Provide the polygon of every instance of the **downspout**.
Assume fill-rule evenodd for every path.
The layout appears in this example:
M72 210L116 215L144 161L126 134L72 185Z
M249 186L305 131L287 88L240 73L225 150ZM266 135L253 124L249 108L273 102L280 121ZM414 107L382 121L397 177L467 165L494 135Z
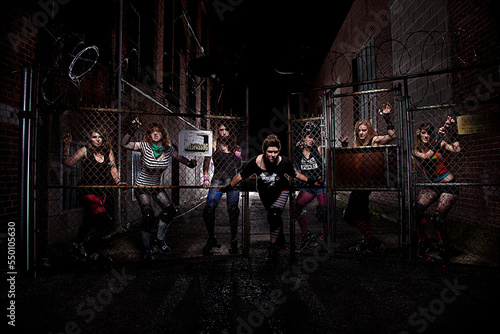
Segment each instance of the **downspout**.
M293 179L289 177L289 190L290 188L289 197L289 207L290 209L289 214L290 218L289 222L290 240L290 262L291 266L294 263L296 258L295 253L295 221L294 212L295 206L294 191L293 186L294 188ZM288 94L287 99L287 129L288 149L288 153L290 158L294 163L293 156L292 133L291 110L290 94ZM300 102L300 96L299 99Z
M243 225L244 231L243 256L249 257L250 239L250 214L249 199L250 193L248 185L248 180L245 180L244 183L243 209L244 215L243 219L245 224ZM244 160L248 162L248 152L249 130L249 118L250 114L249 97L249 89L248 85L245 89L245 118L246 122L245 127L245 132L246 148L244 152Z
M119 9L118 32L118 49L117 51L118 55L117 65L118 63L117 80L116 86L117 94L117 109L121 110L122 106L121 86L122 72L122 54L123 22L123 0L119 0ZM122 154L122 149L121 145L122 139L122 114L121 111L118 115L118 137L117 160L118 175L121 180L122 160L121 158ZM121 208L121 198L122 192L120 188L118 190L117 213L116 217L119 222L121 231L125 227L122 225Z
M412 150L411 144L412 126L413 119L411 114L408 93L408 79L404 77L403 84L404 105L406 113L406 130L405 134L407 139L406 143L402 143L402 146L406 146L406 162L407 166L406 177L406 201L408 204L408 231L409 257L410 261L415 261L416 257L416 248L414 244L415 237L414 232L414 213L413 204L414 198L412 189L413 185L412 176L413 173L411 152Z
M22 70L21 92L20 109L18 113L19 121L19 218L19 223L17 227L18 243L16 247L21 256L18 265L21 270L30 271L32 266L33 259L32 257L31 222L33 222L32 211L32 200L33 186L32 163L31 159L32 155L31 151L33 122L33 112L32 108L33 104L33 85L32 81L33 77L33 70L28 66L24 66ZM8 271L13 271L17 268L9 266Z

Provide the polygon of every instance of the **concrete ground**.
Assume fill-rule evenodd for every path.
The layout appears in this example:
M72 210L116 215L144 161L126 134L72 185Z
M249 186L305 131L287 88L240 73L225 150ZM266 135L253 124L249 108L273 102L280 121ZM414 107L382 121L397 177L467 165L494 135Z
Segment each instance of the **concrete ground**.
M387 262L331 258L320 252L300 257L294 265L289 264L285 255L281 254L280 263L275 267L267 266L263 259L265 242L252 243L250 258L236 257L184 263L158 263L152 266L144 266L139 264L121 265L90 270L44 274L36 278L18 276L16 280L16 329L23 332L46 333L373 333L392 333L485 332L497 322L500 293L498 272ZM2 300L8 295L3 284Z
M9 301L15 300L15 329L8 325L9 332L58 333L353 333L421 333L486 332L496 323L500 308L500 273L497 268L448 266L425 263L406 263L393 257L379 258L332 257L323 252L321 247L310 249L297 255L295 261L291 261L288 252L282 252L276 266L269 266L264 260L268 238L263 212L256 201L251 203L253 229L248 257L226 255L224 249L212 257L196 257L156 262L150 265L132 261L117 262L110 266L98 267L46 268L37 272L37 276L19 275L15 278L15 298L8 297L9 284L2 284L2 300L5 311Z

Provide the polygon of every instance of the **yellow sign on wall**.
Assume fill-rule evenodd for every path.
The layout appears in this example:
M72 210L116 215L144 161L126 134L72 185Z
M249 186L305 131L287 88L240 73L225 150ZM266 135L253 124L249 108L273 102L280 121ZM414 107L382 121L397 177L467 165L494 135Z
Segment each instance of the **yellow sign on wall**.
M492 132L499 129L497 128L500 124L500 113L496 112L498 113L494 113L475 115L466 115L457 117L457 123L458 133L462 135L465 134L470 134Z

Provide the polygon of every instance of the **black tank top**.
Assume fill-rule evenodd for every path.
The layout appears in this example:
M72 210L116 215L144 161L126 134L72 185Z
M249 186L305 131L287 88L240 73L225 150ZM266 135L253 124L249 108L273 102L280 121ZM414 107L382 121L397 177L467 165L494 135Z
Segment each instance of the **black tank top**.
M214 165L214 179L224 179L231 178L237 174L237 172L241 165L241 159L236 156L234 152L227 153L223 152L221 148L217 142L216 150L212 156Z
M104 158L103 162L98 162L95 158L94 154L90 153L87 157L82 160L82 176L80 181L80 185L108 185L110 180L110 163L109 154L104 154Z

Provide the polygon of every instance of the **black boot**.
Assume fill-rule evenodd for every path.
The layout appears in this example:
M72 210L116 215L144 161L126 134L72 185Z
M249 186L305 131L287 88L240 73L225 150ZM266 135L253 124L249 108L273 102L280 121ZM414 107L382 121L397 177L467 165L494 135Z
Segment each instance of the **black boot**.
M266 264L271 265L276 265L278 261L279 256L279 252L280 248L273 243L272 243L268 246L268 250L265 258Z
M230 254L234 254L238 253L239 249L238 244L238 240L237 238L233 238L231 241L231 246L229 250L229 251Z
M211 249L215 247L220 249L221 245L217 240L215 237L212 237L208 239L206 244L203 249L203 255L212 255Z

